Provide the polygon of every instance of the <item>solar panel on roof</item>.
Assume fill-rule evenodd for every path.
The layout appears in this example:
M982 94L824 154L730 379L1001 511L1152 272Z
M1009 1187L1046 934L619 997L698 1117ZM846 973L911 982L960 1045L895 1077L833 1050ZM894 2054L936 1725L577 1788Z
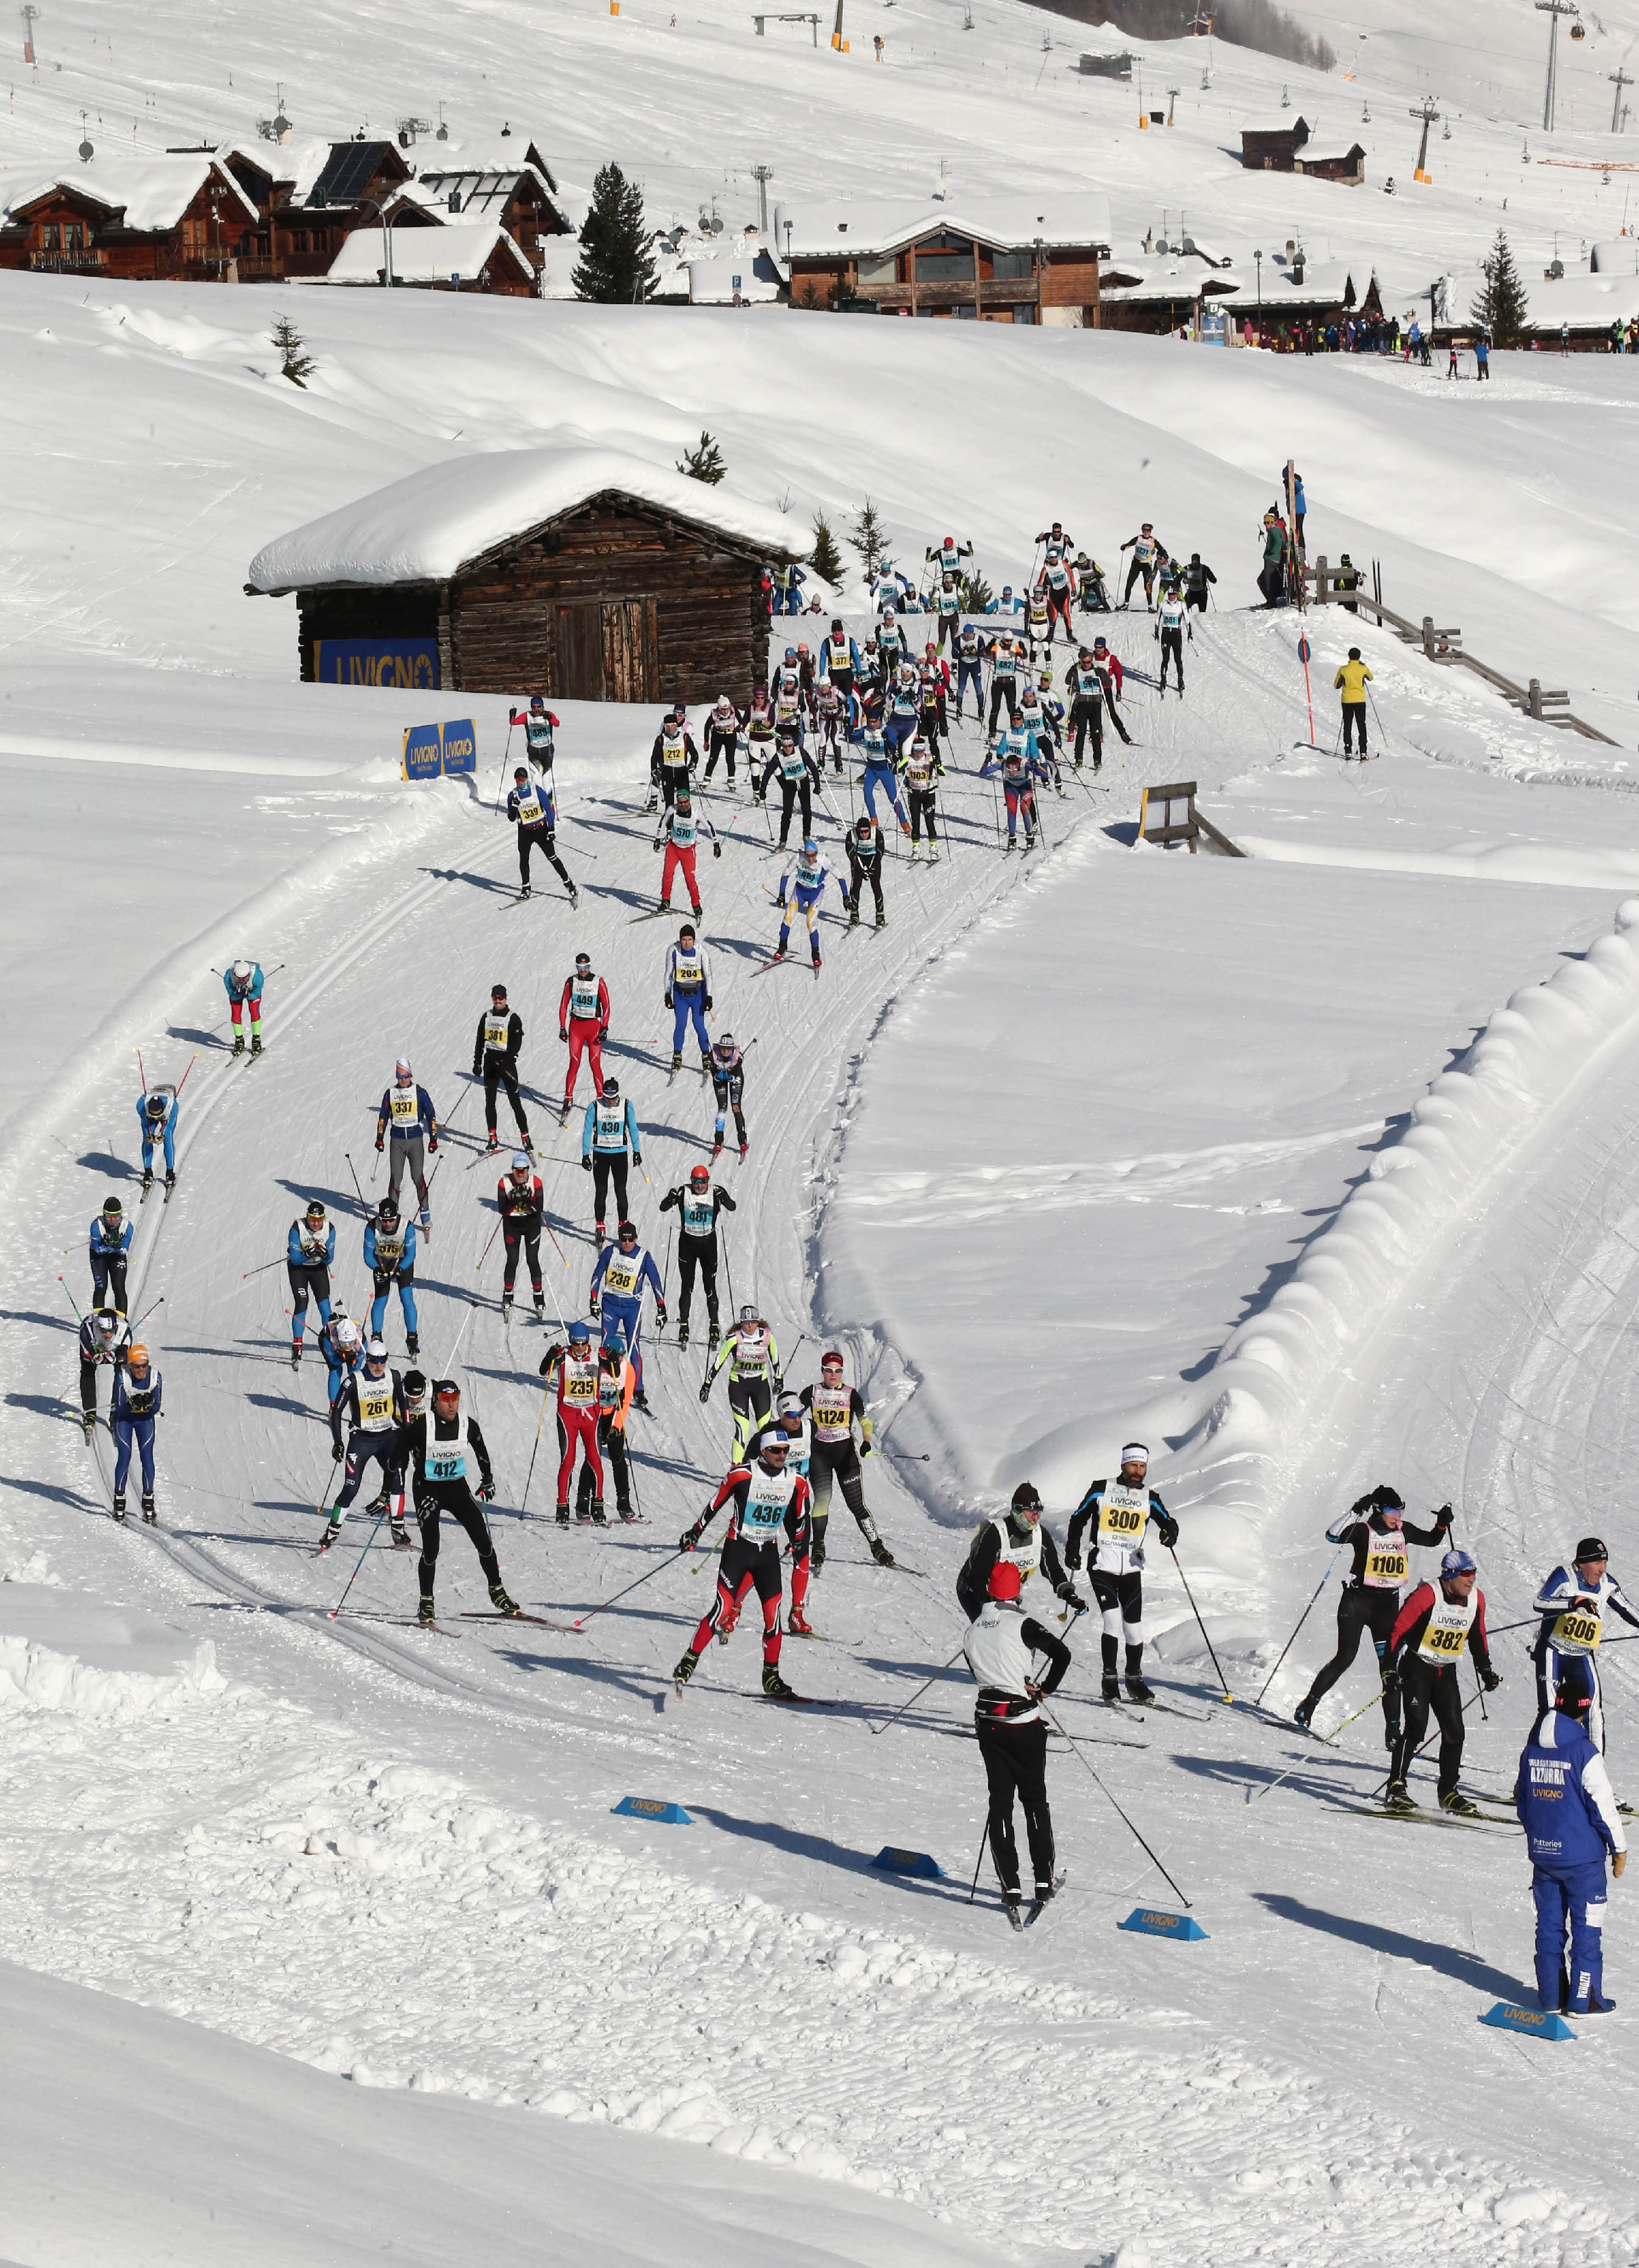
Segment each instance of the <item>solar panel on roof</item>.
M365 192L388 144L379 142L352 142L334 146L308 201L333 205L352 204Z

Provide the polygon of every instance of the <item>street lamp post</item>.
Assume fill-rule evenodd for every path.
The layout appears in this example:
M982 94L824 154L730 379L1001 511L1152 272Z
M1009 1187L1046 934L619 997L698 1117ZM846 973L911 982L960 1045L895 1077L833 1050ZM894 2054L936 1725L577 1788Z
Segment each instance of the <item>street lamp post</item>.
M1262 254L1260 249L1254 251L1254 260L1256 266L1257 291L1257 342L1261 346L1261 266Z
M393 288L394 284L392 254L392 221L382 198L366 198L360 200L360 203L376 210L383 229L385 261L383 274L383 288Z

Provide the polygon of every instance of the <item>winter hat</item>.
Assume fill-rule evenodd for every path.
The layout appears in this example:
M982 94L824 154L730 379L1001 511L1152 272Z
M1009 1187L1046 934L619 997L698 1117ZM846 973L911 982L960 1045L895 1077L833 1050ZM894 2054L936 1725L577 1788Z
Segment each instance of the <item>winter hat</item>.
M1596 1536L1590 1536L1583 1539L1577 1547L1574 1565L1595 1559L1608 1559L1608 1550L1604 1542Z
M1018 1600L1021 1591L1021 1576L1018 1565L1011 1560L999 1559L991 1568L989 1579L989 1596L993 1601L1015 1602Z

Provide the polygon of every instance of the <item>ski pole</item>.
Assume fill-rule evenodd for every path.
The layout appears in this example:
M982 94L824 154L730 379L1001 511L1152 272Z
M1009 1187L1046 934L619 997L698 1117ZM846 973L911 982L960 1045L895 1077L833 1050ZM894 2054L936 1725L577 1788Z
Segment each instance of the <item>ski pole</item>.
M868 1729L874 1735L886 1730L906 1712L917 1698L942 1676L964 1654L965 1640L941 1667L921 1684L901 1707L880 1724L873 1724Z
M249 1270L241 1272L240 1283L253 1277L284 1263L287 1256L280 1255L274 1259Z
M503 809L506 788L506 766L510 754L511 737L516 719L509 708L509 724L496 806L498 812Z
M1332 1573L1342 1550L1340 1544L1292 1632L1265 1683L1264 1686L1254 1697L1253 1706L1260 1705L1280 1668L1313 1606Z
M85 1320L66 1284L64 1277L59 1273L57 1280L62 1287L77 1320L83 1327Z
M180 1100L180 1096L187 1077L191 1072L194 1064L198 1058L199 1050L195 1049L178 1085L176 1091L176 1098Z
M362 1209L368 1218L372 1211L364 1198L362 1190L349 1152L343 1153L349 1168L349 1173L355 1182L355 1186Z
M930 1453L903 1453L884 1447L878 1452L900 1462L930 1462Z
M598 1615L658 1574L665 1572L679 1559L690 1555L680 1550L655 1568L649 1571L591 1610L584 1616L575 1620L569 1627L577 1632Z
M527 1517L527 1500L534 1464L538 1452L546 1408L552 1391L550 1381L543 1392L526 1485L520 1503L520 1517Z
M1074 1752L1133 1836L1187 1910L1190 1909L1191 1904L1157 1854L1102 1780L1080 1746L1074 1743L1060 1721L1043 1699L1040 1705L1049 1722L1071 1746Z
M1418 1761L1437 1741L1442 1737L1442 1728L1437 1724L1436 1727L1425 1739L1407 1763L1407 1772L1411 1763ZM1462 1705L1462 1713L1466 1714L1472 1706L1474 1699L1481 1697L1482 1688ZM1385 1778L1372 1793L1372 1800L1386 1791L1389 1782Z
M148 1090L148 1085L146 1079L140 1046L134 1050L137 1053L140 1077L145 1096Z
M1333 1745L1336 1744L1340 1734L1382 1699L1383 1686L1380 1683L1379 1688L1356 1711L1338 1726L1332 1735L1316 1735ZM1249 1788L1244 1801L1248 1804L1260 1800L1298 1769L1295 1764L1254 1794Z
M1474 1666L1477 1683L1477 1690L1482 1712L1482 1719L1488 1722L1488 1710L1486 1705L1485 1690L1482 1683L1479 1682L1479 1671L1477 1662Z
M975 1900L977 1882L989 1837L988 1822L982 1830L968 1902L970 1907Z
M1169 1547L1169 1552L1180 1576L1188 1600L1222 1686L1225 1704L1232 1705L1233 1699L1187 1580L1174 1549Z
M386 1517L391 1500L389 1496L388 1503L384 1505L346 1587L335 1608L329 1610L329 1618L334 1619L338 1617L370 1549L373 1544L380 1526Z
M165 1295L160 1295L129 1327L134 1336L143 1323L161 1306L165 1304Z

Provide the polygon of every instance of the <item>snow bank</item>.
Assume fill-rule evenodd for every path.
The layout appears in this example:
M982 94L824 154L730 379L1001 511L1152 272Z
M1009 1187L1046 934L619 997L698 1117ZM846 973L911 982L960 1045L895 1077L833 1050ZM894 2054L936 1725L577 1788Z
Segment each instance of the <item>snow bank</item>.
M467 456L415 472L291 532L261 549L250 563L249 581L263 592L333 583L384 585L444 579L497 545L608 491L634 497L699 526L745 541L777 556L805 557L812 540L797 521L720 485L713 486L616 448L545 448Z
M227 1681L216 1667L215 1647L138 1609L108 1604L86 1594L26 1580L9 1580L0 1587L0 1716L23 1708L106 1724L131 1722L181 1697L212 1697L226 1690Z
M1230 1336L1209 1375L1216 1389L1209 1410L1178 1447L1178 1462L1194 1472L1209 1501L1192 1525L1207 1553L1228 1567L1240 1548L1242 1517L1274 1511L1291 1495L1330 1395L1370 1339L1396 1316L1408 1279L1498 1168L1537 1131L1599 1053L1628 1033L1639 1012L1639 899L1619 907L1614 932L1541 983L1519 991L1492 1019L1459 1067L1437 1078L1414 1108L1403 1138L1375 1158L1369 1171L1268 1304Z

